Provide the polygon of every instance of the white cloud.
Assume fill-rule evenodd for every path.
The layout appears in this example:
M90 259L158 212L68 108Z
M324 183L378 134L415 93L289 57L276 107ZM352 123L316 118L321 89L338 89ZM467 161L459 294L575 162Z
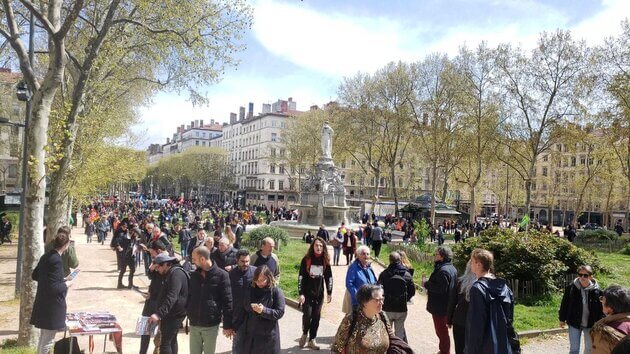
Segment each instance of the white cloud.
M572 27L571 29L575 38L579 38L583 39L590 45L600 44L605 37L617 35L621 32L621 22L630 16L630 2L626 0L603 0L603 10L595 14L589 18Z

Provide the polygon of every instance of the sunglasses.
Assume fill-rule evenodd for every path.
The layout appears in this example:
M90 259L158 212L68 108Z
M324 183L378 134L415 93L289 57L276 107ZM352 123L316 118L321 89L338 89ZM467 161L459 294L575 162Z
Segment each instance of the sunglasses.
M579 272L578 277L586 278L588 278L592 275L589 274L580 273Z

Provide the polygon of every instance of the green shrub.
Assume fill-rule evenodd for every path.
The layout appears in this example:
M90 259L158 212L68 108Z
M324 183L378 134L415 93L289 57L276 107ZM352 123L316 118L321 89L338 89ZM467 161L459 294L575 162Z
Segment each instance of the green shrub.
M429 237L430 233L429 226L426 220L423 218L420 222L416 221L413 222L413 225L417 240L417 245L421 248L425 247L426 243L425 241Z
M6 211L6 216L11 223L13 227L12 228L11 234L17 235L18 234L19 226L19 212L17 211Z
M547 233L543 233L535 231L516 233L509 229L492 228L482 232L479 237L467 239L465 243L460 243L454 246L454 263L459 270L464 269L472 251L476 248L482 248L493 252L495 261L495 273L500 277L525 281L534 281L540 285L545 293L550 293L562 285L561 280L565 274L576 272L579 266L585 264L591 265L595 272L607 272L595 255L577 247L569 242Z
M614 231L602 229L598 229L594 230L585 230L578 233L577 238L576 236L577 241L588 243L589 242L597 242L615 240L619 238L618 234Z
M630 243L627 243L621 251L620 249L620 253L626 255L630 255Z
M286 230L273 226L261 226L248 233L245 238L246 247L250 247L255 248L259 247L263 239L267 237L271 237L275 241L277 248L281 244L285 246L288 244L289 236Z

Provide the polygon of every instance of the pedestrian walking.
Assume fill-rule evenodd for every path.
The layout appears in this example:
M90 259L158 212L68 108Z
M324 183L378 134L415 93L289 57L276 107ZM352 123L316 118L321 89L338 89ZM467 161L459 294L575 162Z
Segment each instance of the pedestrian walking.
M223 322L223 334L230 339L233 335L232 322L232 293L228 273L211 260L209 249L204 246L200 246L193 251L192 260L196 267L195 271L191 273L189 285L189 297L187 303L187 314L190 325L190 334L189 345L191 354L215 354L216 342L220 323Z
M339 260L343 244L344 237L341 231L341 227L340 229L339 227L336 233L331 242L331 244L333 248L333 265L338 266L339 264Z
M617 285L613 285L605 289L601 298L602 307L606 316L594 324L590 332L592 344L592 354L609 354L630 332L630 291Z
M151 315L150 321L154 323L159 322L159 330L161 333L161 341L159 349L160 354L177 354L178 350L177 335L186 314L186 304L188 296L188 281L189 275L181 266L175 257L172 257L167 254L160 254L155 257L154 261L157 265L156 269L164 278L162 288L157 301L157 311Z
M243 353L248 354L276 354L280 353L280 332L278 321L284 316L285 308L285 299L281 289L277 285L276 279L272 271L267 265L263 264L256 269L251 285L246 292L244 301L246 314L245 325L245 336L243 346Z
M356 251L357 245L357 239L355 235L354 230L348 230L344 236L343 241L343 252L346 258L346 265L349 265L353 258Z
M405 322L408 310L407 305L408 301L415 295L415 286L410 272L402 263L400 254L397 252L391 252L389 256L389 265L379 276L377 283L383 287L384 293L384 299L383 308L394 330L396 336L408 343L405 327Z
M477 279L476 274L472 272L470 260L467 264L464 274L457 280L457 284L455 288L451 293L447 310L447 321L449 328L452 328L456 354L465 354L465 340L467 313L470 301L470 290Z
M493 255L490 251L479 249L474 249L470 256L471 269L476 275L478 279L473 285L470 291L470 302L467 315L466 327L465 354L515 354L520 353L520 344L513 327L513 314L514 308L513 295L505 280L497 278L490 272L494 268Z
M143 295L145 302L142 311L142 316L148 317L157 312L157 307L158 297L161 291L164 278L158 271L158 265L155 263L151 263L148 270L147 275L150 281L148 292ZM147 248L147 251L153 261L160 253L169 256L165 246L160 240L155 242L151 242ZM151 335L141 335L140 354L146 354L150 343ZM155 337L154 344L157 350L160 345L160 340L161 334L158 332Z
M600 299L602 292L593 276L592 268L588 265L583 265L578 268L578 277L570 284L565 288L559 311L560 328L568 325L570 347L569 354L579 354L582 337L584 337L584 353L590 353L592 344L590 340L589 332L594 324L605 316Z
M450 341L447 322L447 310L449 297L456 284L457 276L457 272L451 261L452 257L452 251L447 247L439 245L435 252L434 270L427 281L422 286L427 290L428 296L426 309L432 316L434 326L439 342L439 349L441 354L450 354Z
M245 307L250 305L244 303L245 294L251 285L256 267L250 265L250 255L248 249L239 249L236 254L237 260L237 265L229 273L230 284L232 292L233 304L232 325L234 332L232 347L232 353L241 353L243 349L243 345L245 337L245 325L244 325L246 314Z
M117 289L127 288L131 289L134 287L133 283L133 279L136 268L136 258L140 252L138 244L138 239L142 232L140 228L133 228L126 233L118 237L115 241L114 247L116 248L116 251L122 253L122 263L119 271ZM129 267L128 285L124 287L122 280L127 269Z
M275 242L272 238L268 237L262 240L260 250L251 256L251 262L253 266L258 267L265 265L270 269L277 281L279 280L280 274L280 267L279 260L276 254L272 253L275 246Z
M12 243L11 237L12 225L12 224L9 219L6 215L6 213L1 213L0 216L2 217L2 221L0 227L0 245L4 243L5 242Z
M372 245L372 249L373 249L375 253L375 257L378 258L380 254L381 247L383 242L383 229L379 226L378 222L375 221L371 232Z
M86 242L91 244L93 236L95 234L96 230L94 223L95 222L91 219L88 219L88 223L85 230L86 236Z
M358 289L365 284L376 284L377 278L371 266L370 253L369 247L364 245L357 248L355 261L348 267L345 280L346 290L342 309L344 313L350 313L359 306L356 296Z
M333 285L329 254L328 253L325 240L317 236L311 244L306 254L301 261L298 279L298 283L299 303L302 308L303 315L302 328L302 335L299 341L299 346L303 347L308 344L308 348L315 350L321 349L316 342L317 333L321 316L321 311L324 298L324 284L326 288L326 299L327 303L331 303L332 287Z

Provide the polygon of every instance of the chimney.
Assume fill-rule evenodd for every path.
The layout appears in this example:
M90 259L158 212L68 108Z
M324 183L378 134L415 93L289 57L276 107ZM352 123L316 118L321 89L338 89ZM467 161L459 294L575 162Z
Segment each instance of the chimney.
M185 127L183 123L180 127L180 133L183 133L185 129Z
M190 125L186 125L186 130L190 130L191 128L191 126Z
M202 128L204 127L204 121L203 120L199 120L199 127Z
M214 125L215 123L214 119L211 119L210 121L210 125Z
M262 107L262 112L263 114L270 113L271 111L271 104L263 104Z
M181 130L180 131L180 127L177 127L177 134L179 134Z
M166 140L166 144L170 144L170 138L167 137Z
M190 127L193 128L195 128L195 121L191 121Z
M235 113L230 113L230 124L235 124L237 120L237 114Z
M239 121L243 121L245 118L245 107L241 106L240 108L239 106Z
M248 118L252 118L253 117L253 113L254 105L252 102L249 102L248 111Z

